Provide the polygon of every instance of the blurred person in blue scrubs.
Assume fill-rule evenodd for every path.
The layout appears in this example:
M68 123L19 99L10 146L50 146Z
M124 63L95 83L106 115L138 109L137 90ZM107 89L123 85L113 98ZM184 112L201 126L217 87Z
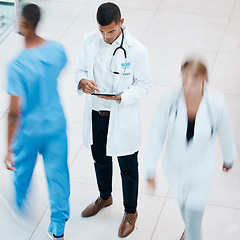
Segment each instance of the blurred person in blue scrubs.
M6 157L5 162L7 169L14 171L14 182L16 193L16 203L19 210L24 210L24 204L34 169L38 153L43 156L49 191L51 210L51 220L48 231L48 234L51 239L64 239L64 232L65 224L69 217L69 196L70 192L69 173L67 159L68 152L66 130L66 121L60 101L57 89L57 79L61 71L64 67L67 61L63 46L59 43L54 41L46 40L36 34L36 28L40 19L40 10L38 6L34 4L28 4L23 9L19 21L19 33L24 36L25 43L25 47L21 52L10 64L8 70L8 92L10 95L10 107L8 117L8 153Z

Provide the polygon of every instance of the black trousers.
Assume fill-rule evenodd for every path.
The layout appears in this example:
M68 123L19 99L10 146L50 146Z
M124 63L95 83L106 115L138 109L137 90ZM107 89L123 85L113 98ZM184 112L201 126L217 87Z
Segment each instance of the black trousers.
M109 121L109 117L105 116L101 116L98 112L92 110L93 141L93 145L91 146L92 154L94 160L95 170L100 197L106 200L109 198L112 192L112 157L106 156L106 148L108 128ZM134 213L136 212L138 193L138 152L134 152L136 153L130 155L118 157L118 161L120 168L122 180L123 197L125 212L128 213Z

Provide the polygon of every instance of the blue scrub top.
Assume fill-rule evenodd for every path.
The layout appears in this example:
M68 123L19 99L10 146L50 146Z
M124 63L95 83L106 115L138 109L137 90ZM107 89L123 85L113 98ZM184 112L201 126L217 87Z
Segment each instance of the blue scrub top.
M66 121L60 101L57 89L57 79L67 60L64 48L60 43L53 41L47 41L37 47L29 49L24 49L15 60L10 63L8 70L8 94L21 97L20 105L21 115L19 125L19 129L29 136L40 136L48 134L56 133L59 131L66 129Z

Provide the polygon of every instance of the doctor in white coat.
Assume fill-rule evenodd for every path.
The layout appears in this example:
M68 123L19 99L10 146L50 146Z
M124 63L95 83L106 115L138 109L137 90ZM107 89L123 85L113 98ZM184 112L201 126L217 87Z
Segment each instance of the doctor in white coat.
M137 157L141 141L141 125L139 105L139 100L143 98L148 92L152 84L152 80L149 66L147 50L139 41L135 39L123 25L123 20L118 6L112 3L104 3L98 8L97 15L97 19L99 30L85 35L81 45L76 67L76 81L78 85L79 94L85 93L85 106L83 120L83 138L85 146L91 146L92 155L94 160L95 169L98 187L100 196L82 212L82 217L89 217L95 215L104 207L112 205L112 157L117 156L121 172L123 193L124 206L125 212L118 233L119 237L127 237L134 229L135 223L137 216L138 178L138 161ZM102 94L106 95L92 95L92 93ZM116 95L110 97L108 94Z
M217 132L220 142L224 158L223 171L227 171L231 168L236 157L236 151L231 127L223 95L215 91L211 91L207 86L208 76L207 70L204 64L199 60L191 59L183 63L182 68L182 88L166 94L161 101L151 125L148 136L144 161L148 182L155 189L155 172L156 164L163 147L166 139L166 145L163 160L163 167L171 189L178 202L185 225L185 231L180 239L189 240L201 240L201 228L202 218L208 199L212 185L214 173L214 154L215 140L214 136Z

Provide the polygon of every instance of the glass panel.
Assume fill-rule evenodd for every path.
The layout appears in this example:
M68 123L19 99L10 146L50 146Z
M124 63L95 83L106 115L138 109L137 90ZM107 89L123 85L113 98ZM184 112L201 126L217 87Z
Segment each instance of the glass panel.
M0 1L0 40L2 35L9 33L8 32L9 30L14 28L15 24L15 18L16 14L15 9L15 1L11 0L7 0L3 1Z
M0 0L0 43L4 40L9 33L16 27L16 17L21 10L24 5L28 3L33 3L37 4L38 1L36 0L31 1L27 0L8 0L2 1Z

